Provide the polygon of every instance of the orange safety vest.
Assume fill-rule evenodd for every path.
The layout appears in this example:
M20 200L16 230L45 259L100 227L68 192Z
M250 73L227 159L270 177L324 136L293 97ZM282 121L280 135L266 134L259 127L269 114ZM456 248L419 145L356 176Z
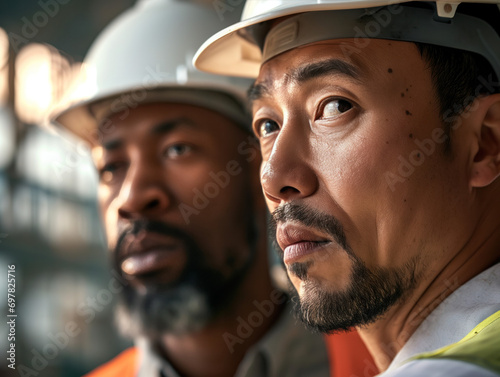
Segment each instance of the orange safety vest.
M136 377L136 371L137 373L139 355L138 350L135 346L124 351L110 361L104 364L88 374L83 377Z
M347 333L343 333L325 336L330 365L331 377L371 377L378 373L372 358L356 331L352 331ZM83 377L135 377L137 371L139 355L137 348L133 347L126 350L110 361Z

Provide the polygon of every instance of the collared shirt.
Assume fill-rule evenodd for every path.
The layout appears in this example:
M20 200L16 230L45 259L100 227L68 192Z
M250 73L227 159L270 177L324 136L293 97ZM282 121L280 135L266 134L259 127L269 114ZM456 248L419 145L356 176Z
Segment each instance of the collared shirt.
M291 313L291 305L287 304L279 320L265 336L247 352L234 377L329 377L329 364L326 346L322 336L308 331ZM137 343L140 351L140 365L137 377L180 377L168 361L158 355L146 341L142 340Z
M457 342L463 338L482 321L500 310L500 264L496 264L475 277L457 289L442 302L421 324L396 356L386 372L382 373L380 377L393 377L402 376L406 377L461 376L489 377L498 375L485 369L472 364L454 360L436 359L420 359L408 362L404 362L417 354L432 351Z

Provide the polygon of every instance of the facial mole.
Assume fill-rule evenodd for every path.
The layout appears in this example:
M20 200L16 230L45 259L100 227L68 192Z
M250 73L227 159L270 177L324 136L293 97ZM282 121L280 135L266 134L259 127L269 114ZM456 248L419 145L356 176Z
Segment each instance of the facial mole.
M409 138L413 139L411 138L413 138L413 134L411 132L409 135Z
M405 95L402 91L401 96L402 97L406 96Z
M393 72L392 68L388 68L388 73L393 73Z
M411 116L412 114L410 111L406 110L405 111L406 115Z

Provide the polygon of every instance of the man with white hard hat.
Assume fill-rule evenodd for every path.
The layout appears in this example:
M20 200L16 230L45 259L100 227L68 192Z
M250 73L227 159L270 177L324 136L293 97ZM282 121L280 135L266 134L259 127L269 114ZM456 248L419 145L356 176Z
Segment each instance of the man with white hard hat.
M93 44L84 62L87 79L75 92L72 104L54 114L54 122L90 144L93 159L99 173L99 204L113 264L122 277L118 321L122 332L134 339L137 345L93 372L88 376L176 376L329 376L328 353L323 336L310 333L290 315L288 296L275 286L269 274L266 232L266 209L259 181L260 156L257 143L250 130L251 119L246 110L246 92L249 80L225 78L196 71L191 62L196 50L207 36L224 27L214 9L184 1L168 0L149 0L139 2L109 25ZM338 361L352 366L344 376L363 373L371 359L360 341L353 358ZM339 338L336 346L345 352L350 346ZM231 22L231 14L225 13L226 21Z
M356 326L384 376L500 376L500 4L499 0L441 1L393 1L295 0L277 1L249 0L240 22L214 35L197 52L194 65L203 71L257 78L248 95L252 103L253 129L260 141L262 156L261 181L287 271L299 296L297 310L304 322L312 328L329 334Z

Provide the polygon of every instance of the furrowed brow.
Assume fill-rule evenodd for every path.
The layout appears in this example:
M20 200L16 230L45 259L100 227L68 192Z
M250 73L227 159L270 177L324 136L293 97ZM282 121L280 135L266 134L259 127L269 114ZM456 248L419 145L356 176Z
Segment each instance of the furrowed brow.
M314 79L329 75L339 75L348 77L356 81L360 81L360 74L357 68L353 65L342 60L336 59L330 59L304 65L295 70L291 75L292 80L301 83Z
M294 81L301 84L307 81L329 75L339 75L347 77L357 82L361 82L361 75L357 67L342 60L336 59L329 59L318 62L308 64L301 66L291 73L286 73L287 78L287 82ZM271 95L271 83L263 82L261 83L255 83L248 88L247 97L251 104L255 101Z

